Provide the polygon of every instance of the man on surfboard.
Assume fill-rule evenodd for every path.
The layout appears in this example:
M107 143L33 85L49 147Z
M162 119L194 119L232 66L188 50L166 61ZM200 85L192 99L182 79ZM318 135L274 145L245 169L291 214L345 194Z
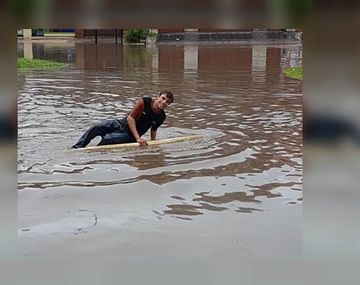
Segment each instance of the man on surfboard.
M138 100L132 111L130 112L128 116L121 119L116 119L108 120L95 124L86 131L72 148L82 148L89 144L90 141L97 136L101 136L102 139L98 145L118 144L125 143L137 142L142 146L147 145L147 141L140 137L150 129L151 129L151 140L155 140L158 127L163 123L166 117L165 110L173 101L173 96L172 92L165 90L160 92L155 98L148 97L144 97Z

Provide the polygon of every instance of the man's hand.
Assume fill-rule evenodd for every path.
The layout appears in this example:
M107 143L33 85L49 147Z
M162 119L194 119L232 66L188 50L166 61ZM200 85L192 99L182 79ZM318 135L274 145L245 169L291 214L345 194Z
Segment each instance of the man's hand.
M143 139L140 137L136 140L140 145L140 146L144 146L148 145L147 141Z

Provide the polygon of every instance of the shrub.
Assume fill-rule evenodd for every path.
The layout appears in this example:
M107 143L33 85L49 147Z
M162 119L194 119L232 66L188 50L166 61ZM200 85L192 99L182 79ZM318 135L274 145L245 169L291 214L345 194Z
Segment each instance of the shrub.
M125 37L125 40L130 43L134 43L145 42L148 35L149 36L153 36L154 33L152 33L148 30L150 29L129 29Z

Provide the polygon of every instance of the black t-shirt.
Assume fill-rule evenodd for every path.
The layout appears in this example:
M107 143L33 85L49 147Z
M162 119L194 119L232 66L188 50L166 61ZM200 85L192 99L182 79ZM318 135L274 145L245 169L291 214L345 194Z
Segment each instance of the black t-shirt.
M156 131L159 126L163 123L166 117L166 113L162 110L158 113L153 112L151 108L152 98L148 97L143 97L144 104L144 108L143 112L140 117L136 120L136 125L139 135L141 136L144 134L151 128Z
M141 136L144 134L151 128L155 131L163 123L166 117L164 110L162 110L158 113L153 112L151 108L152 97L143 97L144 104L144 108L142 113L136 120L136 127L139 134ZM127 117L117 121L121 124L120 130L125 130L131 134L133 136L127 122Z

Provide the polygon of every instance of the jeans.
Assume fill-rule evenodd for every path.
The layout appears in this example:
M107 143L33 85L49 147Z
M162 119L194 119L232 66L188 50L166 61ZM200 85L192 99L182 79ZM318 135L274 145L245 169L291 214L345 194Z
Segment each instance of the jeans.
M121 120L117 119L107 120L94 125L87 130L81 137L76 144L71 147L74 148L82 148L89 144L91 140L97 136L101 136L103 138L98 145L102 145L115 144L135 142L136 141L131 132L127 126L124 119Z

